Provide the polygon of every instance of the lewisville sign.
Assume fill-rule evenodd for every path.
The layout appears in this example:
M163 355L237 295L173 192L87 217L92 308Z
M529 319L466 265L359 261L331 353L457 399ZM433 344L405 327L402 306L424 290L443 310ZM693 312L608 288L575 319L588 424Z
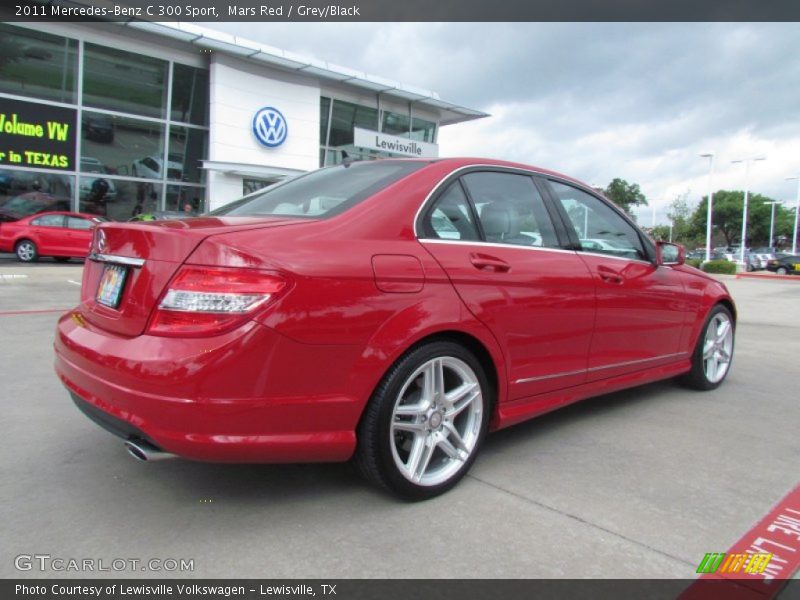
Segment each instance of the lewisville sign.
M8 165L66 170L75 170L77 110L0 97L0 165Z
M413 140L406 138L365 129L358 128L354 128L354 146L358 147L414 157L429 158L438 157L438 145L436 144Z

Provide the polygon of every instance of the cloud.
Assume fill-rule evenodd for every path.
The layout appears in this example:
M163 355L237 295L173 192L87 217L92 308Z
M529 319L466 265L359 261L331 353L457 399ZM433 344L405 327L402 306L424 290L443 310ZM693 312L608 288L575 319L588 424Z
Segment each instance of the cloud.
M730 159L766 153L769 160L753 169L751 187L769 196L794 200L794 187L783 179L800 171L800 86L800 55L796 48L800 33L800 23L356 23L332 24L217 23L214 27L300 53L437 91L444 99L492 113L489 119L442 128L439 139L443 155L483 155L550 167L593 183L605 184L616 176L638 183L654 204L665 206L671 198L690 189L690 200L706 193L707 162L697 155L710 149L718 154L717 187L733 188L744 185Z

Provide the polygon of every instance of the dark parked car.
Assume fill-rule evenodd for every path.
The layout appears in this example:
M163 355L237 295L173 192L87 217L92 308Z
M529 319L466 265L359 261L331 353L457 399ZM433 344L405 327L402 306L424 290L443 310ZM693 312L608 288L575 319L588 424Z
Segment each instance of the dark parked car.
M800 256L796 255L778 253L776 258L768 261L766 268L769 271L774 272L780 275L795 274L800 274Z
M83 122L83 134L87 139L102 143L112 143L114 140L114 124L110 117L103 115L89 115L84 117Z
M709 390L721 385L732 364L736 310L725 284L684 264L683 247L650 240L625 213L587 185L555 172L513 163L477 159L407 160L388 159L323 168L268 188L204 216L182 220L100 224L84 269L80 304L58 321L55 344L55 369L77 406L89 417L124 440L130 454L141 460L181 457L212 462L310 462L351 460L371 482L406 498L426 499L450 489L469 471L488 430L506 427L585 398L677 376L694 389ZM582 248L580 239L602 240L595 248ZM62 430L65 445L74 433Z

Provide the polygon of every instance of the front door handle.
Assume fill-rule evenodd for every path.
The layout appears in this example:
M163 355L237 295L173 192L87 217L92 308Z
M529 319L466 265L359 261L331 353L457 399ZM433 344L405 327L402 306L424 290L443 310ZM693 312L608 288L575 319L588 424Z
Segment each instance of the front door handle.
M610 268L601 265L598 268L598 274L601 279L607 283L619 285L623 283L624 279L620 273Z
M479 253L472 253L470 256L470 261L475 268L485 271L498 272L510 272L511 266L503 260L493 256Z

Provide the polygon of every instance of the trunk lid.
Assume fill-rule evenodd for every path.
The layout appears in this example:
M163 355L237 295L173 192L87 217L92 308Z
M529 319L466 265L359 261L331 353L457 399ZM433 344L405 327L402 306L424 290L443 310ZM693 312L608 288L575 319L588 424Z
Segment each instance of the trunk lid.
M226 217L201 217L185 220L130 223L109 223L98 226L84 268L81 293L81 311L88 322L100 328L124 336L134 337L143 333L152 312L165 288L180 267L202 241L213 235L256 229L267 229L309 222L307 219ZM99 287L105 271L113 268L124 270L118 305L114 308L101 303L97 299Z

